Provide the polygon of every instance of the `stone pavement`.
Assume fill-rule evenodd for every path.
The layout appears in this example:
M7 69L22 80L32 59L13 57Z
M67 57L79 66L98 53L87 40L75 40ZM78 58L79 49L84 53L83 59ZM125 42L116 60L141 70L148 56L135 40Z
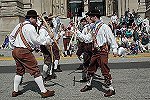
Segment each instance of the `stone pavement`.
M73 80L74 76L77 81L81 79L81 75L80 71L70 74L72 75L67 75L72 71L67 70L62 72L63 73L57 73L58 78L50 81L45 84L46 88L49 89L54 89L56 93L54 97L50 97L44 100L146 100L150 100L150 74L150 68L138 69L134 68L136 69L112 69L111 71L113 78L113 85L116 90L116 95L113 96L108 98L103 96L105 89L105 88L102 83L103 83L103 80L98 80L100 79L95 78L93 82L93 89L84 93L81 93L80 90L85 84L86 83L82 83L76 82L74 87L73 85L74 83ZM20 88L24 93L21 95L17 97L11 98L11 93L13 89L13 80L15 73L0 73L0 81L1 79L0 86L0 100L43 100L41 97L40 96L39 92L40 92L35 82L34 81L33 77L26 73L24 77L23 83L20 87Z
M73 70L76 64L80 63L76 56L64 58L61 59L60 64L65 64L62 66L68 66L73 68L69 70L64 70L60 73L56 73L57 75L57 79L54 79L45 83L46 88L49 89L54 89L56 93L55 92L55 96L44 99L45 100L150 100L150 69L149 65L150 57L148 52L147 54L143 54L128 56L124 58L113 58L111 54L110 57L109 62L114 64L119 67L111 69L111 73L113 78L113 85L116 90L116 95L113 96L108 98L103 96L104 92L106 89L103 85L103 77L95 77L93 83L93 87L91 91L88 91L84 93L80 93L80 89L86 84L77 82L81 79L81 70L75 71L75 73L69 74L75 70ZM15 64L13 60L10 55L11 55L10 49L9 51L5 50L0 52L5 54L5 57L0 57L0 70L6 69L8 73L4 72L0 72L0 100L43 100L40 95L39 93L40 91L34 81L33 77L31 77L27 72L24 76L23 83L19 88L21 90L25 93L17 97L11 97L11 93L13 89L13 79L15 74L16 73L8 70L13 70L8 68L8 66L12 66L15 71ZM123 68L125 67L122 67L127 65L127 63L133 63L134 66L134 62L139 62L141 68L139 67L130 66L127 68ZM35 54L37 59L39 63L39 65L42 65L43 61L42 56L41 58L40 54ZM100 70L98 70L96 74L101 75ZM143 68L143 66L147 66L147 68ZM120 63L122 65L120 65L116 63ZM75 78L75 84L74 81L74 76Z

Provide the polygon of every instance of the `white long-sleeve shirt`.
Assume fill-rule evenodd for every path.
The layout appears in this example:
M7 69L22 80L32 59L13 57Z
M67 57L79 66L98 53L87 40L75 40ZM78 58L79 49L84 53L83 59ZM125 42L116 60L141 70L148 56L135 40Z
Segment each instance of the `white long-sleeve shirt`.
M45 42L45 36L42 34L37 34L35 27L31 24L30 23L29 21L26 21L22 23L24 24L26 24L22 27L22 33L25 38L27 42L30 46L33 50L36 46L37 48L37 45L43 45ZM21 38L19 32L16 37L16 38L14 37L16 32L20 26L20 24L18 24L11 33L9 37L10 43L11 48L13 49L15 47L20 47L27 48L24 44ZM29 23L27 24L24 23Z
M109 26L105 24L103 24L99 29L96 36L97 44L98 47L100 47L107 43L110 45L113 50L113 53L117 54L117 50L118 46L116 42L116 40ZM100 22L96 24L95 30L96 30L98 26L101 22Z
M82 31L82 32L77 31L79 32L77 36L78 36L78 37L81 42L90 43L93 41L92 38L92 36L90 32L91 28L90 30L90 25L89 24L85 25Z
M51 45L53 41L50 37L46 27L44 26L42 26L39 31L39 34L41 34L41 38L43 39L42 42L43 40L42 45Z

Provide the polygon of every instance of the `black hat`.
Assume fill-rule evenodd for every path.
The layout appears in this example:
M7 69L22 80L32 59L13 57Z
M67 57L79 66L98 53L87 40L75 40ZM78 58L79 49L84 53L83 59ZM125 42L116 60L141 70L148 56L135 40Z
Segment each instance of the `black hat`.
M87 22L86 18L85 17L81 19L80 22L86 21Z
M37 12L34 10L31 10L27 11L26 17L38 17Z
M85 15L93 16L96 15L101 16L100 11L95 9L94 10L88 11Z
M89 12L85 13L85 15L88 15L90 11L87 11Z
M46 16L43 18L47 21L49 21L49 18Z

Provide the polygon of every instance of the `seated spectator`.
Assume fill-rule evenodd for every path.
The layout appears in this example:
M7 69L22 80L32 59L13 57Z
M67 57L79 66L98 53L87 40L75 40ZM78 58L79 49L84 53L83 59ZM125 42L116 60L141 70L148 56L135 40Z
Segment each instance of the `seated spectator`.
M129 27L125 34L127 38L131 37L133 33L132 34L132 30L131 27Z
M121 44L121 40L120 35L117 35L116 40L116 41L119 47Z
M127 47L129 46L127 37L124 35L122 37L122 42L125 46L125 48L129 48Z
M126 29L126 25L123 25L121 29L120 29L122 36L126 33L127 27Z
M134 42L139 41L139 36L138 27L135 27L133 34L133 40L136 41Z
M121 57L125 57L127 52L126 47L125 49L125 44L122 44L118 49L118 56Z
M143 45L146 50L149 50L150 48L149 38L147 34L145 34L142 38L141 44Z
M3 49L7 48L9 45L9 37L6 35L3 43L2 46Z
M145 19L144 18L142 24L143 28L143 32L147 33L148 34L150 30L149 31L150 27L150 24L148 16L146 16Z
M130 48L130 54L129 52L130 55L134 54L137 55L138 53L138 45L135 43L131 43Z

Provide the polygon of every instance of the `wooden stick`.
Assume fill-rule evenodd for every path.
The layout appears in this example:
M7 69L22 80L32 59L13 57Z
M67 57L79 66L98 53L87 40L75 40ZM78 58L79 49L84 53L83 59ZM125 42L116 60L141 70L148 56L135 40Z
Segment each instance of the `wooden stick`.
M70 47L75 34L73 34L70 40L69 44L67 48L68 51Z
M70 47L72 42L73 42L73 37L74 39L75 45L77 43L77 39L76 41L77 37L76 35L77 35L76 31L77 33L78 24L77 23L78 17L76 15L74 18L74 24L73 28L74 26L74 31L68 46L67 49L68 51Z
M46 26L48 30L47 30L49 35L51 36L52 34L54 37L54 32L53 34L52 29L48 24L44 18L44 16L41 16L42 19L45 24L45 26ZM52 38L55 43L56 43L56 44L58 48L58 44L55 38Z

